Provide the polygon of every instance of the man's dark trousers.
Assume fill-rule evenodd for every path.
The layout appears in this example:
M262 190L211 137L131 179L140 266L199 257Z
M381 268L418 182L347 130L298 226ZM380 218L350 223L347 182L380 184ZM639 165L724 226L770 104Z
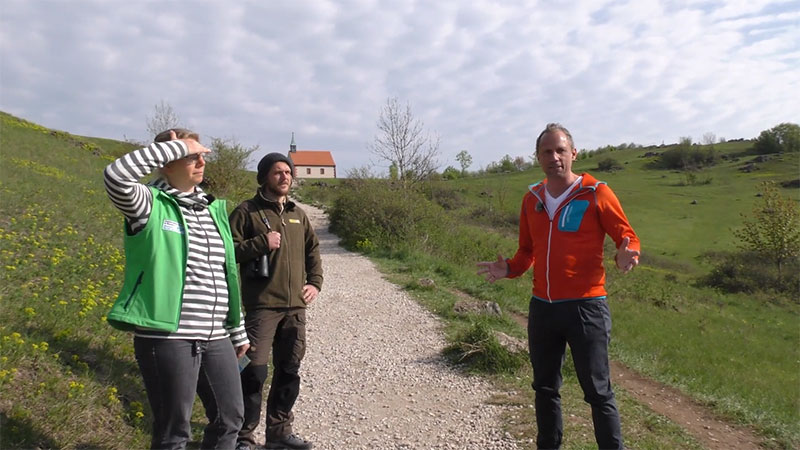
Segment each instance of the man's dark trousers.
M249 443L251 447L255 446L253 433L259 422L263 395L263 386L268 376L268 366L270 354L272 352L274 371L267 400L266 431L267 440L278 440L292 433L293 414L292 409L299 394L300 384L299 367L305 352L306 343L305 334L306 315L304 308L270 308L248 312L245 319L245 325L251 345L248 355L252 361L241 373L244 402L244 424L239 434L238 441Z
M541 449L559 449L563 433L563 425L559 390L562 383L561 371L567 343L570 347L577 376L584 393L584 400L591 405L596 441L600 449L623 449L619 414L611 386L608 359L608 345L610 340L611 318L606 299L595 299L557 302L552 303L532 297L529 308L528 330L530 355L534 373L535 405L538 431L537 447Z

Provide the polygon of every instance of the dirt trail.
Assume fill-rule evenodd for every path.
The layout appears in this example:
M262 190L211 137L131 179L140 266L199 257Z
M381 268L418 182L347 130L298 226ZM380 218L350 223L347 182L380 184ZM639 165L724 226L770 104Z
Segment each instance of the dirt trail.
M735 426L718 419L708 408L688 397L676 389L644 377L620 363L612 360L611 367L613 382L616 386L620 386L640 402L647 405L655 412L668 418L685 429L706 446L709 450L760 449L759 443L764 439L758 437L753 431L741 426Z
M620 387L656 413L662 415L682 427L710 450L758 450L764 448L758 444L764 441L759 437L750 429L731 424L719 419L711 410L674 388L644 377L617 361L611 361L612 382L614 386ZM527 316L518 313L513 319L522 326L527 328Z

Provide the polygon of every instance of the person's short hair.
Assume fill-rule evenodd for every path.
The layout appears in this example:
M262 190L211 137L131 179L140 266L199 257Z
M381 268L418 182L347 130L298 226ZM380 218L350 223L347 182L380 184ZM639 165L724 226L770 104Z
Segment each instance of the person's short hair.
M156 135L153 142L167 142L171 140L170 133L171 131L175 132L176 139L194 139L195 141L200 142L199 138L199 134L193 131L187 129L181 128L172 128L161 132ZM166 178L165 173L162 168L164 167L154 170L158 177Z
M192 139L200 143L199 134L190 130L182 128L172 128L161 132L154 137L154 142L166 142L170 140L170 132L174 130L177 139Z
M564 133L568 140L570 146L570 150L574 148L574 143L571 134L564 126L559 123L548 123L545 128L540 134L537 138L535 151L537 155L538 153L541 139L545 134L553 132L560 131Z

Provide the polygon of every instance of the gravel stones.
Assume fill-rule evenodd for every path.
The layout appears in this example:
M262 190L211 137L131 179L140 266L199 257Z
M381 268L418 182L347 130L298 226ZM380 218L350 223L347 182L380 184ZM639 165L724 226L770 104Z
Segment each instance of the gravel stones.
M386 281L367 258L338 247L338 238L327 231L327 217L320 209L303 205L319 236L325 279L322 292L308 310L307 349L301 368L302 383L300 396L293 410L295 414L294 431L300 436L313 442L316 449L517 449L514 440L501 429L500 416L505 407L487 403L496 392L484 379L463 374L449 366L440 353L446 344L437 318L414 301L398 287ZM264 423L256 431L257 441L264 442Z

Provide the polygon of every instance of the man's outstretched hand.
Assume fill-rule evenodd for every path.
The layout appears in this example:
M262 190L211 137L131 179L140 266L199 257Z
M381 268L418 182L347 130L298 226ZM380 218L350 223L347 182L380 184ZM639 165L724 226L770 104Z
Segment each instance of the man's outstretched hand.
M625 237L617 250L615 260L618 268L624 273L631 271L634 267L638 265L640 253L638 250L633 250L628 248L630 241L630 237Z
M478 268L477 273L479 275L484 275L486 280L491 283L502 278L505 278L508 272L508 265L502 255L498 254L496 261L479 262L476 264Z

